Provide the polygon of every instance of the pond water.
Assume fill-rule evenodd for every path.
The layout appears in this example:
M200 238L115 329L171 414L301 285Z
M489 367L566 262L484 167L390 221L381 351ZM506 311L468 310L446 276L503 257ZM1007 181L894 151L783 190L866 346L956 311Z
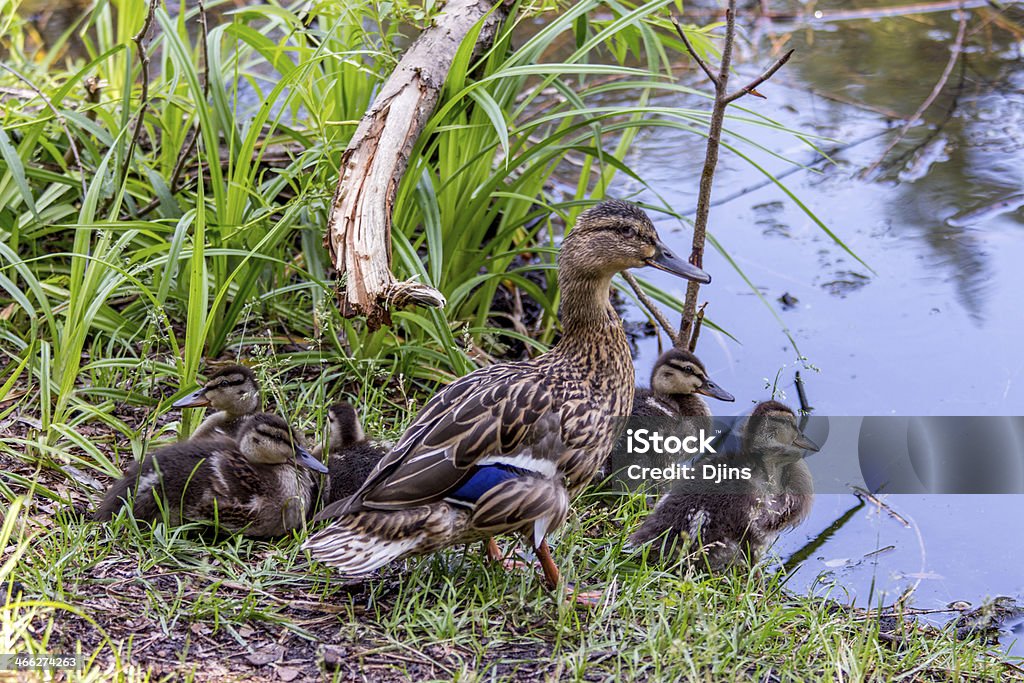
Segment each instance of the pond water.
M711 210L710 230L780 316L781 324L727 260L709 247L704 265L715 281L701 292L711 318L740 341L706 330L698 351L716 382L737 396L736 404L712 403L716 414L739 414L768 397L776 377L789 405L798 406L793 372L800 368L815 415L1024 415L1024 305L1024 68L1024 11L1004 17L983 8L971 10L964 68L955 66L941 95L875 174L860 177L881 155L896 129L929 95L946 66L957 29L957 14L948 12L894 18L751 26L732 82L747 82L773 60L772 44L797 49L792 61L759 90L768 100L745 98L739 103L788 127L833 139L817 143L837 161L787 175L783 182L871 268L844 253L781 189L771 184L749 192L764 179L751 165L723 149L712 200L734 197ZM862 605L890 604L908 587L917 585L911 605L937 609L956 599L978 603L1001 594L1024 600L1024 495L896 495L885 501L913 524L909 529L870 503L852 512L801 564L789 584L797 590L826 590ZM622 181L612 193L659 205L661 195L677 212L693 211L705 140L663 128L653 128L638 138L628 161L652 189ZM853 495L820 494L809 520L776 544L783 559L817 538L859 502ZM750 137L784 157L808 165L816 156L792 136L761 127L727 122L727 128ZM673 220L659 220L659 232L682 253L689 253L690 229ZM659 352L656 340L642 340L636 370L643 385ZM745 148L757 162L777 175L793 168L783 160ZM814 9L824 12L899 3L818 2ZM645 271L642 275L681 297L685 287L670 277ZM1003 640L1014 654L1024 654L1024 624ZM673 95L658 104L705 107L695 100ZM692 71L687 78L695 87L708 88ZM781 329L789 328L800 354ZM818 370L802 368L798 354Z

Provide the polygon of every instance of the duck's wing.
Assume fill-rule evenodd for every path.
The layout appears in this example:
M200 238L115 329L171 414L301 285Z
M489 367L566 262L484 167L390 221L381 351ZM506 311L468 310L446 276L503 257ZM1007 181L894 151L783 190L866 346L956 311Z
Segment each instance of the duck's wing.
M561 403L546 373L522 363L493 366L479 370L456 381L434 397L407 430L391 452L384 456L358 491L335 512L341 513L362 509L392 510L407 508L440 500L456 489L472 475L474 466L499 462L552 476L560 453L559 445L551 442L551 432L560 433Z

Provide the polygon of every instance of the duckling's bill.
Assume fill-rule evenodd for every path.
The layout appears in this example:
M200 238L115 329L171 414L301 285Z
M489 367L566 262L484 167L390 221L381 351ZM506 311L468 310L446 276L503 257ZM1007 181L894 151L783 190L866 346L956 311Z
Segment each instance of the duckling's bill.
M818 452L821 448L812 440L801 433L793 442L793 445L812 452Z
M678 276L704 284L711 283L711 276L706 272L673 253L660 239L656 244L656 251L653 257L646 261L646 265L653 267Z
M300 465L324 474L328 473L328 468L307 450L303 447L297 445L295 449L296 460L296 464Z
M704 383L696 389L696 393L700 394L723 401L730 402L735 401L735 397L730 393L726 391L709 379L705 379Z
M172 404L173 408L201 407L210 405L210 400L206 394L207 388L203 387L179 399Z

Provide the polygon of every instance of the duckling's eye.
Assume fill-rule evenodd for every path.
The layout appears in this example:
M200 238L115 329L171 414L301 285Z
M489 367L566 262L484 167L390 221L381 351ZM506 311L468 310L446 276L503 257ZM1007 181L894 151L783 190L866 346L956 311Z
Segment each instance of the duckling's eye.
M683 368L683 372L690 375L694 374L694 371L692 367L687 366Z

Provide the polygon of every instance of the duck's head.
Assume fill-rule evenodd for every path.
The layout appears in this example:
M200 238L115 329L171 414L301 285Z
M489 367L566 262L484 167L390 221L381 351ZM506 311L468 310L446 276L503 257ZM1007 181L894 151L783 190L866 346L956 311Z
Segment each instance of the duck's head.
M816 452L820 450L818 445L802 433L794 413L788 406L773 400L760 403L755 407L743 428L743 448L746 453L760 458L777 462L794 461L800 459L805 451Z
M219 370L210 377L203 387L173 403L174 408L210 406L217 410L237 415L241 415L257 411L260 407L259 388L254 374L251 369L241 365L230 365Z
M560 269L572 271L575 277L609 278L616 273L632 268L651 266L684 278L706 284L712 280L708 274L675 254L660 239L650 219L644 211L634 204L617 199L596 205L580 214L573 228L564 239L559 259Z
M669 396L678 395L700 394L724 401L735 401L734 396L720 387L710 379L702 362L693 354L685 350L673 348L660 356L654 366L650 380L651 388L655 393Z
M347 402L341 402L328 408L328 416L331 451L335 451L365 440L365 435L356 409Z
M298 434L280 417L267 413L258 413L247 418L239 430L237 437L239 451L250 463L265 465L278 465L292 463L306 467L322 473L327 473L327 468L304 447Z

